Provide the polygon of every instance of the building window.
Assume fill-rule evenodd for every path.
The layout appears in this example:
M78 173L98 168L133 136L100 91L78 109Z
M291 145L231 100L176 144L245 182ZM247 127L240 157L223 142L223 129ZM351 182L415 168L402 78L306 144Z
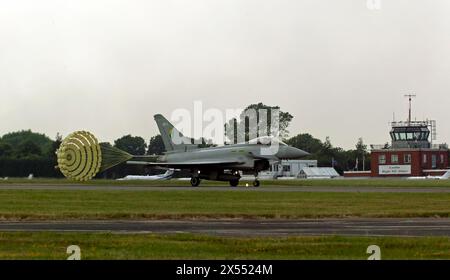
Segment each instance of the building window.
M443 154L441 154L440 157L441 164L444 164L445 159Z
M427 162L427 154L424 154L423 157L423 164L426 164Z
M386 164L386 156L385 154L381 154L380 156L379 154L379 164Z
M392 154L391 157L391 163L394 164L398 164L399 162L399 156L396 154Z
M433 169L437 168L437 157L434 153L432 156L432 167Z
M411 164L412 160L412 158L411 154L405 154L404 157L404 163L407 164Z
M286 172L290 172L291 169L289 165L284 165L283 167L283 171Z

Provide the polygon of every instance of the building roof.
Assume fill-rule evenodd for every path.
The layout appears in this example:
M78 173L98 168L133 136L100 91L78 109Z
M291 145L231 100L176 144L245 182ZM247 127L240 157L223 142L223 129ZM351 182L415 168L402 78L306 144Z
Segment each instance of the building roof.
M299 174L300 175L305 175L308 177L338 177L340 176L338 172L333 168L329 167L305 167L303 168L302 168Z

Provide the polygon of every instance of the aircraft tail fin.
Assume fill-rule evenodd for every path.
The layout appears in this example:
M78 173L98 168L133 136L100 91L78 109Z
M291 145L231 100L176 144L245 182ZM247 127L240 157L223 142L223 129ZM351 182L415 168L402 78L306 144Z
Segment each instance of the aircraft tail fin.
M166 151L181 150L185 150L192 147L197 147L198 146L193 144L193 139L186 137L171 124L165 117L160 114L156 114L154 118L158 126Z
M450 179L450 171L448 171L440 178L443 179Z

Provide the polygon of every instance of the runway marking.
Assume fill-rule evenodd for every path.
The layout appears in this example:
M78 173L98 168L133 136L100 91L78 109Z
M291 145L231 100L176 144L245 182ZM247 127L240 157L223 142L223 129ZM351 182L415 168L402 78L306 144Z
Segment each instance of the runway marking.
M450 188L440 187L368 187L370 186L357 187L353 186L349 187L310 186L264 186L257 188L251 188L241 187L233 188L226 186L197 187L183 186L118 186L86 185L50 185L40 184L36 185L28 184L14 184L8 185L4 184L0 184L0 190L74 190L119 191L194 191L221 191L244 192L306 192L329 193L450 193Z
M178 221L165 220L145 221L83 221L15 222L0 222L0 231L26 231L30 232L45 231L68 232L104 232L123 233L145 233L164 234L187 233L230 236L300 236L304 235L311 236L332 235L355 236L439 236L450 237L450 219L388 219L382 218L378 219L331 219L309 220L275 220L271 221L249 220L228 221L224 220Z

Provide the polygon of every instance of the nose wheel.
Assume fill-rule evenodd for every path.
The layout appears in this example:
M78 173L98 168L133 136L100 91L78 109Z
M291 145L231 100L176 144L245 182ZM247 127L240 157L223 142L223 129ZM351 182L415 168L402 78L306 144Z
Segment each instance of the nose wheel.
M191 177L191 178L190 182L193 187L195 187L199 186L200 182L200 178L198 177Z
M258 177L259 173L258 170L256 170L255 175L255 180L253 182L253 186L255 187L259 187L260 185L260 180L259 182Z

